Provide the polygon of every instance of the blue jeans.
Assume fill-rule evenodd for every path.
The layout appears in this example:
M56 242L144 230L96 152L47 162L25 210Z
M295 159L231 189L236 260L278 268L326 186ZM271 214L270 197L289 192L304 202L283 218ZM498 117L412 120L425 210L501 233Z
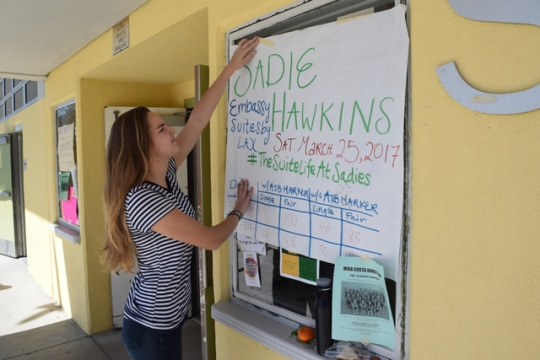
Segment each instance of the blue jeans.
M177 328L170 330L155 330L128 319L124 318L121 338L131 358L135 360L156 360L160 359L163 360L182 359L182 323Z

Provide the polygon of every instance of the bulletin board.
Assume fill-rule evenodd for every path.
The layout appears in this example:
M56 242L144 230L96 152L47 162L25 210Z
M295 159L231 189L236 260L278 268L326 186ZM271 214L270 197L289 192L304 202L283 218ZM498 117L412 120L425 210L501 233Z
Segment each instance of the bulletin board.
M398 278L403 209L404 165L403 141L406 81L409 42L405 19L405 5L398 5L390 10L261 39L256 57L230 78L228 98L226 185L226 211L233 208L236 198L236 186L240 178L247 178L255 190L250 207L237 229L237 236L268 244L311 258L332 263L340 256L369 256L385 267L385 276L394 280Z

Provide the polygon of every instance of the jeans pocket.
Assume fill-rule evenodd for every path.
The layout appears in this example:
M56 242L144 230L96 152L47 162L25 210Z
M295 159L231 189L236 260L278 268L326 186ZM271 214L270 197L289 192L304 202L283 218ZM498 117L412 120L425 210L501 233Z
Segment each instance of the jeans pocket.
M124 318L122 331L121 338L127 349L135 349L139 348L143 334L144 330L144 326L134 321Z

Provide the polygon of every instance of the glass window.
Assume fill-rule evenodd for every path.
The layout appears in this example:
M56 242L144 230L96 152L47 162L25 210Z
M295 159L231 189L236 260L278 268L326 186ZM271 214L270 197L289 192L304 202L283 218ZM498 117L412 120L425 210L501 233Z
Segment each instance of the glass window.
M5 79L4 80L4 85L5 93L6 95L10 93L12 89L12 79L8 78L7 78Z
M0 78L0 103L3 107L4 111L0 118L4 119L22 110L36 100L44 95L44 83L41 81L29 81L7 78Z
M21 87L15 92L14 97L14 110L15 112L22 108L24 105L24 91L23 87Z
M5 115L7 118L10 114L11 115L13 107L12 100L12 98L10 97L8 98L7 98L4 105L5 107Z
M310 207L318 200L313 200L313 194L308 195L288 194L284 196L285 192L272 191L268 186L273 180L269 179L267 183L257 190L257 194L264 194L268 201L267 210L260 206L261 200L257 199L259 204L254 212L257 220L248 225L243 219L246 228L254 226L255 230L246 230L244 234L238 232L236 240L230 242L231 249L233 301L244 302L266 310L272 314L290 321L311 326L315 325L314 309L316 293L315 280L322 277L333 278L334 270L334 264L318 259L310 258L297 253L290 253L285 248L286 237L290 235L292 242L297 235L304 236L305 241L310 243L318 237L322 239L326 236L331 236L335 230L327 230L332 228L331 221L336 220L329 216L321 216L313 215L303 222L305 227L311 229L310 237L302 233L295 233L294 229L296 225L291 223L289 230L284 227L287 215L294 212L281 209L285 197L294 201L301 199L306 201L306 207L297 207L295 211L299 213L308 213L314 211ZM352 13L356 16L374 13L391 9L395 6L395 1L391 0L373 1L353 1L343 0L334 2L302 13L296 7L288 19L285 12L279 12L279 19L272 22L271 17L239 27L238 31L232 31L229 35L229 43L235 44L242 38L254 35L265 38L335 21ZM391 265L396 276L384 278L397 334L405 333L404 328L406 321L399 320L405 317L403 304L406 300L406 294L407 290L404 284L406 269L401 268L401 263L407 260L401 258L404 254L399 253L404 246L402 242L406 239L400 239L400 230L402 219L401 214L395 218L396 229L396 240L392 245L396 247L398 254L393 255L392 259L397 261ZM304 115L303 103L297 102L292 96L286 98L289 108L285 108L285 96L281 92L274 98L274 104L277 100L282 107L278 109L280 114L293 123L298 119L294 116L302 112L300 123L309 115ZM351 233L358 222L362 221L361 211L351 212L349 222L355 224L349 227L343 219L343 214L338 222L343 226L337 229L342 235L344 248L345 236L350 241L354 241L355 245L350 248L357 248L356 243L361 240L358 232ZM264 231L267 235L260 235L266 239L262 249L246 251L244 242L252 243L254 239L245 237L246 233L258 235ZM287 53L287 57L281 57L277 54L268 56L268 62L258 63L261 67L267 65L278 66L293 58L293 53ZM379 152L386 146L386 151L390 151L391 146L373 141L366 144L366 147L371 146L372 154L378 158L382 156ZM258 283L251 281L252 277L249 256L255 252L259 253L254 261L258 263ZM335 144L334 151L338 151L337 146L341 144L343 149L350 150L349 156L356 149L361 149L357 146L360 142L357 138L352 141ZM285 145L282 141L283 158L287 157L289 162L295 155L290 144ZM390 354L386 351L385 356L389 356L393 359L400 359L400 350L405 347L396 340L396 350ZM255 80L266 75L270 78L270 71L265 69L260 71L249 71ZM258 156L252 158L248 157L253 163L265 161L270 163L274 158L262 156L260 152ZM240 106L249 106L247 96L243 104L233 94L233 100L237 101L234 110L238 116ZM239 142L233 141L233 147L237 145L238 149L256 144L247 141ZM405 182L403 173L399 172L396 176L401 178L394 184L403 189ZM339 205L333 206L322 206L324 210L340 212L346 208L341 209ZM286 265L295 265L295 271L299 269L300 273L292 274L287 274ZM304 63L294 64L290 69L297 65L296 70L300 71L310 68ZM237 84L235 79L231 79L229 93L229 97L235 92L231 89ZM403 207L403 199L399 198L393 205L397 207ZM403 123L403 107L397 117L397 121ZM315 224L316 218L320 223L320 229L314 230ZM401 151L400 158L407 165L403 155L405 151ZM325 107L331 113L329 104L318 104ZM254 103L261 98L248 98ZM253 119L246 116L246 125ZM301 75L306 77L307 71L294 79L300 79ZM294 150L296 150L301 142L299 138ZM266 85L270 84L269 80L262 79L260 84L267 80ZM268 215L266 222L259 219ZM313 151L325 151L315 147ZM401 229L401 236L405 237L403 229ZM279 77L272 78L276 83ZM351 201L359 200L351 197ZM279 240L271 241L272 237ZM247 134L248 130L241 128ZM256 152L252 146L251 151ZM319 115L321 120L324 115ZM402 135L399 141L403 141ZM349 190L343 190L345 194ZM250 89L255 88L254 84ZM328 221L323 225L324 220ZM302 68L302 64L307 67ZM321 234L316 234L317 230Z
M55 122L57 174L57 187L59 223L69 227L74 226L77 230L79 225L78 206L78 191L77 172L76 131L75 102L71 101L59 106L55 110Z
M38 83L35 81L30 81L25 84L26 88L26 103L30 102L38 97Z

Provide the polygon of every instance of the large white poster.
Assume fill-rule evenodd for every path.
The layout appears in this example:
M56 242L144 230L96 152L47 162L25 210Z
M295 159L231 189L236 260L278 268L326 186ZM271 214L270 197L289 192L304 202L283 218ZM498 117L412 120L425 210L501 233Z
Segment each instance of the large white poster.
M395 280L398 270L403 208L404 157L403 146L404 106L409 42L405 21L405 6L399 5L390 10L346 21L327 24L264 39L258 47L256 57L231 78L229 86L226 185L226 209L231 210L235 201L237 180L246 177L255 188L252 205L237 229L238 233L313 258L333 263L338 256L369 256L384 266L386 275Z

